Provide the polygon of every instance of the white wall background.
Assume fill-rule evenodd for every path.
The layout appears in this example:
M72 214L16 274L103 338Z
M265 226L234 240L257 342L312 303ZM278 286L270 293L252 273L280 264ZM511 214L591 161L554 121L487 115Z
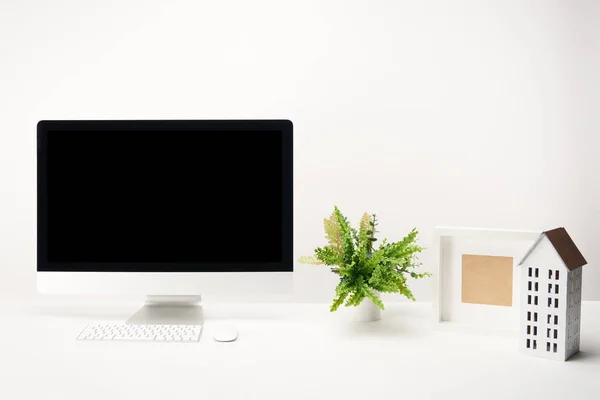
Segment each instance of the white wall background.
M355 221L364 210L379 214L381 235L398 240L414 226L422 230L421 243L429 246L434 224L447 224L532 229L565 225L590 263L584 272L583 299L600 301L600 251L596 243L600 234L600 162L598 158L600 122L600 2L589 0L406 1L394 0L220 0L151 0L2 0L0 7L0 296L35 297L35 124L39 119L166 118L290 118L295 123L296 169L296 255L310 254L314 247L323 243L321 222L336 203ZM297 266L296 297L303 301L330 301L335 280L326 268ZM420 281L412 284L418 300L432 299L432 282ZM421 258L431 271L430 253Z

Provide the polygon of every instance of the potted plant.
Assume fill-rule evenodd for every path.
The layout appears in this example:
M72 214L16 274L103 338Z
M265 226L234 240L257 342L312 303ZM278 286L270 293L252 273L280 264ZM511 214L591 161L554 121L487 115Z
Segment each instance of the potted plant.
M341 305L358 307L357 320L371 321L380 319L380 310L384 310L384 305L379 296L380 293L399 293L414 301L415 299L407 284L407 277L418 279L431 276L426 272L419 273L415 271L421 266L416 256L424 249L416 243L418 232L415 228L401 241L389 243L384 239L379 247L375 249L377 220L375 215L366 213L362 216L359 229L352 228L347 219L336 206L330 218L323 221L328 245L315 249L314 256L300 257L299 262L307 264L330 266L332 272L340 276L333 302L330 308L332 312L337 310Z

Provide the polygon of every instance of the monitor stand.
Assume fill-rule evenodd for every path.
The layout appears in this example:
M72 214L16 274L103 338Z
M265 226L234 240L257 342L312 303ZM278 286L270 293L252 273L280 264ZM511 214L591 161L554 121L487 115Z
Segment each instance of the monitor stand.
M203 325L204 320L202 307L200 304L201 296L148 296L144 306L127 320L125 324L136 325Z

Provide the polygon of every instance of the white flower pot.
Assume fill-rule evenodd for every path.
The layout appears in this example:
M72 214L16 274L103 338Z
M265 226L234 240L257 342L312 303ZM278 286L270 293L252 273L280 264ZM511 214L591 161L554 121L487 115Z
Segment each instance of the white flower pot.
M354 309L354 319L359 322L369 322L376 321L381 319L381 311L370 299L366 298L361 302L361 304ZM379 293L375 294L379 297Z

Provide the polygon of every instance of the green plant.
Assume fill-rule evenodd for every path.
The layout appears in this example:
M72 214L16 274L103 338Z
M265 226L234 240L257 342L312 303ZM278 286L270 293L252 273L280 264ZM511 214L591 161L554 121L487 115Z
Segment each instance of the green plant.
M340 280L337 286L334 300L330 310L335 311L343 304L347 306L357 306L366 298L370 299L376 306L383 310L385 306L375 292L388 293L399 293L414 301L415 299L407 284L407 276L417 279L431 276L428 272L419 273L415 270L421 266L416 256L424 249L416 243L418 232L415 228L400 242L389 243L384 239L379 247L375 249L377 220L375 215L366 213L362 216L359 229L352 228L347 219L336 206L330 218L323 221L328 245L315 249L314 256L300 257L299 262L307 264L330 266L332 272L340 276Z

